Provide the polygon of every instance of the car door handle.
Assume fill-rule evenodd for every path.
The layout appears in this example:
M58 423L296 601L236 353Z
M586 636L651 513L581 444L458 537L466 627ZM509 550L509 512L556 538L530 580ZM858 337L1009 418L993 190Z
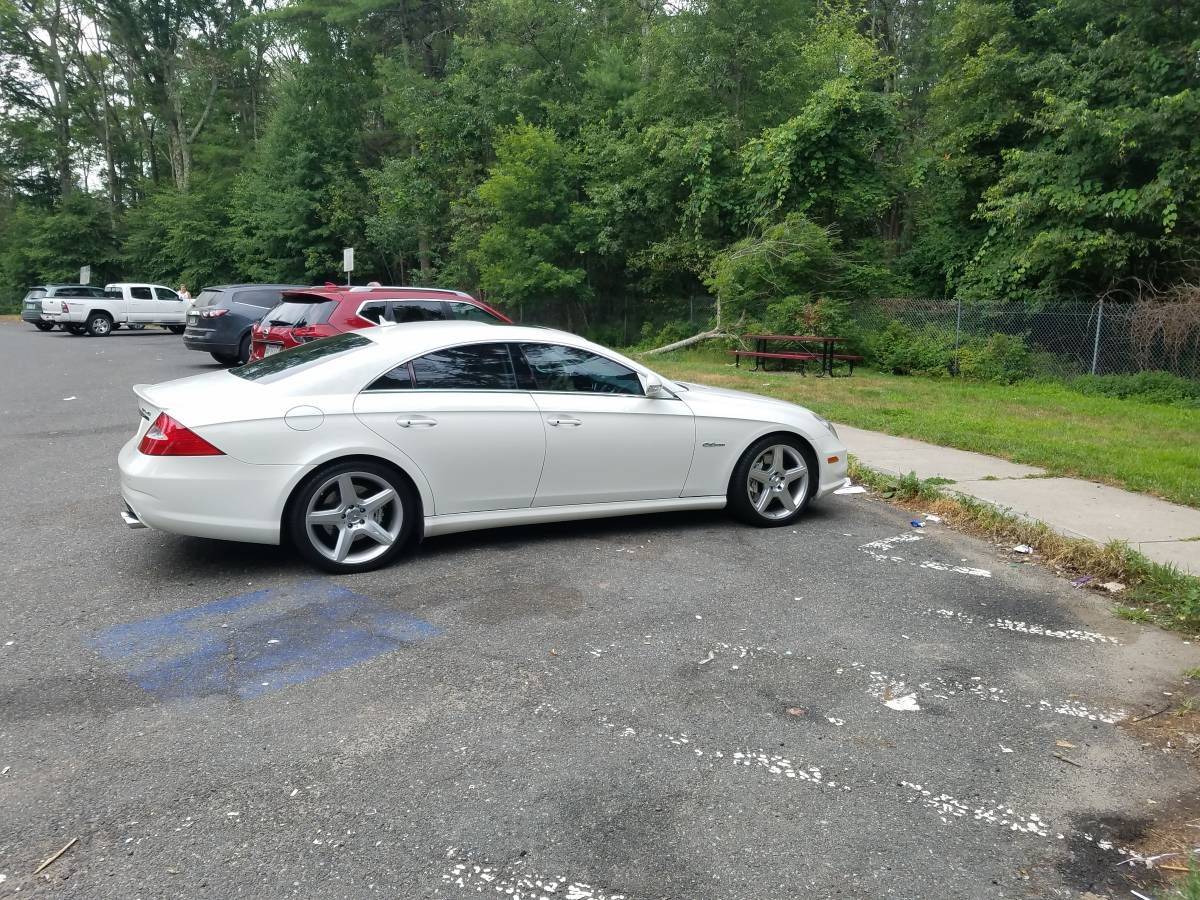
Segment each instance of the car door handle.
M578 426L582 425L582 421L576 418L563 416L551 417L546 420L549 425L554 426Z
M438 420L424 416L401 416L396 419L396 424L401 427L408 428L413 427L426 428L436 426Z

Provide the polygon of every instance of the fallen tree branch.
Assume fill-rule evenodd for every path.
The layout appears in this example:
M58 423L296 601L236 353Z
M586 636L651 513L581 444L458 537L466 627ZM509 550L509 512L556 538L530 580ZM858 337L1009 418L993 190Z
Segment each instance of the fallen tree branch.
M731 338L735 336L720 329L707 330L682 340L678 341L653 349L645 351L641 355L654 355L668 352L697 344L707 340L722 338Z

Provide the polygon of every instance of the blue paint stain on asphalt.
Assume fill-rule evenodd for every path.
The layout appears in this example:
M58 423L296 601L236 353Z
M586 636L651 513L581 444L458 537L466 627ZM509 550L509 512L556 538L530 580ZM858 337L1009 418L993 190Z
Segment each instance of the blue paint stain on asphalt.
M192 699L215 694L250 699L361 663L407 644L442 634L440 627L409 617L378 601L337 586L312 581L294 587L256 591L150 619L111 627L94 634L89 642L106 659L120 664L137 685L164 700Z

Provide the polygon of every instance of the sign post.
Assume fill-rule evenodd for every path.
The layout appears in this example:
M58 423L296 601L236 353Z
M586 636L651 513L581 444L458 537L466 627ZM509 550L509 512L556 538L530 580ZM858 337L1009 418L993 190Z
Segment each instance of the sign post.
M354 248L343 248L343 268L347 275L347 287L351 286L351 280L350 276L354 268Z
M79 284L84 285L90 284L91 270L90 264L80 267L79 276Z

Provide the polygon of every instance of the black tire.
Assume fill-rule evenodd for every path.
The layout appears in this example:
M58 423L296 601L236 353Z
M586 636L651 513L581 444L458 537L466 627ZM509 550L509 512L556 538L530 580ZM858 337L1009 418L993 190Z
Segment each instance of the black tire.
M113 320L107 313L101 312L94 312L89 314L85 328L88 334L95 337L102 337L110 335L114 328Z
M186 325L167 325L166 327L172 334L177 335L182 335L186 329Z
M240 363L235 355L212 352L210 354L214 360L223 365L228 366L235 366Z
M42 332L47 332L52 331L54 327L54 323L40 322L35 322L33 327Z
M251 349L251 335L248 330L243 336L240 342L235 365L245 365L249 360Z
M794 523L804 512L815 491L819 478L819 472L815 456L806 442L792 435L769 435L753 443L742 455L732 473L727 492L727 507L731 514L742 521L758 527L778 527ZM796 472L802 462L804 470L802 474ZM760 473L752 479L752 471Z
M79 336L84 334L86 331L86 326L79 324L71 324L62 326L64 330L73 335Z
M409 480L390 466L370 460L348 460L323 466L301 483L291 497L284 520L285 531L290 542L309 563L330 573L345 574L369 571L391 564L406 550L421 523L420 502ZM378 511L366 510L364 501L381 493L385 485L394 493ZM310 512L328 514L337 518L336 524L314 524L310 531L308 519ZM348 475L357 501L352 505L346 504L339 480ZM350 537L344 561L335 559L342 531L355 536ZM372 522L391 537L391 543L386 545L368 534Z

